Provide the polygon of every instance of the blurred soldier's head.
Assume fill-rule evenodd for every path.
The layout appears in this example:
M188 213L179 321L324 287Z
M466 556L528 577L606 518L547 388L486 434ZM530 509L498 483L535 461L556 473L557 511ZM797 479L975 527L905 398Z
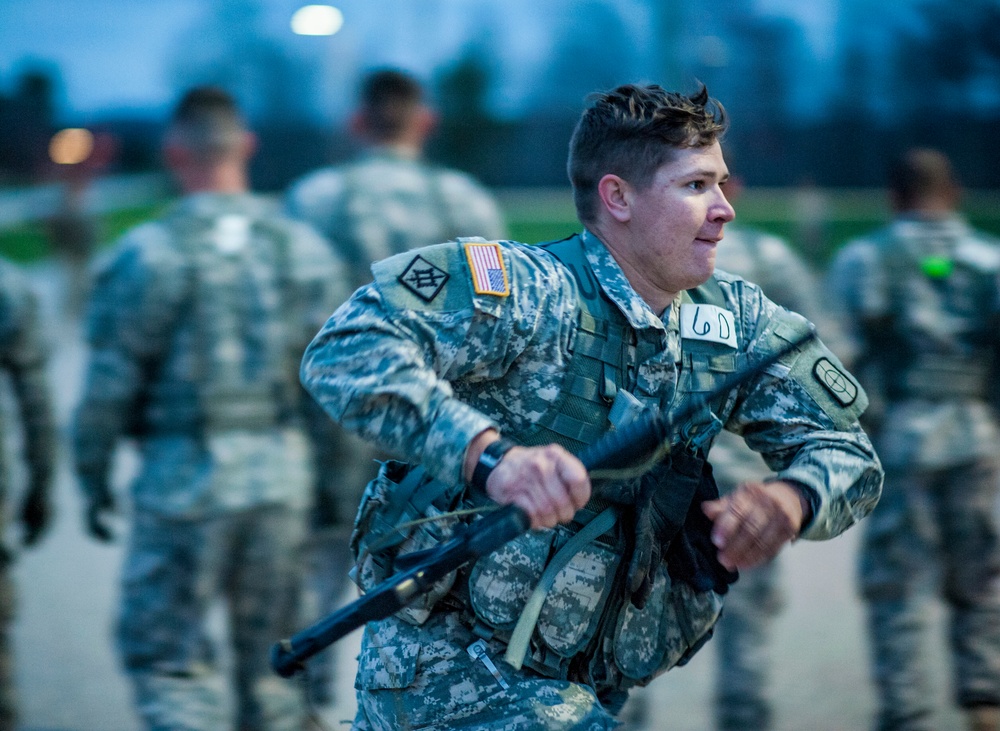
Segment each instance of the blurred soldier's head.
M895 213L916 213L928 216L947 215L956 209L960 196L960 186L949 159L942 152L927 148L912 148L893 161L889 168L888 181L890 201Z
M358 109L351 121L352 130L359 136L374 145L404 147L416 152L420 151L433 130L438 117L425 101L423 87L415 77L401 70L386 68L373 71L364 77L360 89Z
M593 221L597 211L598 183L607 173L619 176L639 190L647 188L660 168L674 159L677 152L683 149L708 147L720 140L727 127L727 117L721 104L710 98L705 87L690 96L667 91L657 85L629 85L594 95L592 105L584 111L571 138L568 162L568 174L573 187L578 217L585 224Z
M166 164L177 179L185 193L207 190L219 192L240 192L247 189L247 165L255 149L255 137L247 129L243 118L233 97L219 87L195 87L185 93L175 108L166 133L163 147Z

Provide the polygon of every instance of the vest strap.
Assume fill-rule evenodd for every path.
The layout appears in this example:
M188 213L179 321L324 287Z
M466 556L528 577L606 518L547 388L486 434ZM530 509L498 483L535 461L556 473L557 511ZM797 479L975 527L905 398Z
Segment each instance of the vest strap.
M575 534L560 548L546 567L538 583L527 601L510 637L504 659L517 670L521 669L544 602L555 581L556 576L585 545L610 530L619 518L617 507L608 507L596 516Z

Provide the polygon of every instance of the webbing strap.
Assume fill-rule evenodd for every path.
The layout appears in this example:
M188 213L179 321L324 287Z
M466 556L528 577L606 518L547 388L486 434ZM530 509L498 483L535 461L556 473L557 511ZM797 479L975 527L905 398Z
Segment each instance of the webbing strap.
M571 537L555 555L543 572L539 581L525 605L513 631L505 653L505 660L517 670L521 669L534 630L546 597L551 589L556 576L585 545L610 530L618 519L618 509L612 506L605 509L584 526L581 530Z
M407 539L410 533L403 529L412 526L411 521L425 514L427 507L450 488L445 482L434 479L428 479L428 474L421 465L410 470L393 492L392 497L384 515L384 525L391 527L387 532L377 538L369 547L369 552L376 553L397 546Z

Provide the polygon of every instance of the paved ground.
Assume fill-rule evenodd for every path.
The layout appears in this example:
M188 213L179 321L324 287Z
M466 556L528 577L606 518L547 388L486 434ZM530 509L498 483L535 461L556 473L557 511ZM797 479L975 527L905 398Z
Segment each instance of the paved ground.
M59 471L57 524L40 547L21 556L15 573L20 586L20 616L15 629L24 729L34 731L139 731L129 704L128 688L116 666L109 639L117 600L117 576L121 558L120 544L109 546L94 544L82 532L78 499L66 464L64 451ZM868 683L861 610L851 585L857 534L850 532L839 539L821 544L798 543L784 555L784 576L789 603L776 628L774 694L776 700L779 731L858 731L867 728L874 701ZM711 644L686 667L677 669L656 681L648 691L654 720L648 731L707 731L712 727L708 716L713 655ZM82 352L76 327L56 320L55 300L63 289L58 274L47 267L34 273L47 298L50 338L58 344L53 365L53 382L58 390L60 419L65 424L79 388ZM359 639L356 632L337 647L340 670L336 691L340 704L321 714L332 728L347 728L338 722L353 717L353 665ZM941 661L940 622L932 654L939 663L937 697L943 709L946 705L947 675ZM938 729L960 729L958 716L943 710L938 719ZM124 482L134 461L127 452L120 459L119 478ZM213 626L220 635L225 629L218 616Z

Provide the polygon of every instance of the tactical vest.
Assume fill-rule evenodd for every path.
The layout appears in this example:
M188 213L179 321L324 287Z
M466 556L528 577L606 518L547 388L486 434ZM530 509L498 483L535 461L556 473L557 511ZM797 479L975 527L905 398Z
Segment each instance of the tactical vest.
M1000 325L994 317L980 316L969 331L953 335L958 344L951 353L928 352L919 333L915 333L905 321L904 314L912 305L905 284L915 278L922 278L927 285L938 289L946 307L956 308L953 312L945 310L939 316L955 315L967 321L995 301L997 294L995 273L983 271L960 261L954 262L954 271L945 277L932 279L921 270L921 263L890 233L879 244L879 263L886 278L888 313L863 320L870 358L878 364L884 378L887 398L891 401L911 399L943 400L968 398L984 399L992 394L991 379L996 365L997 329ZM964 277L969 285L962 305L951 301L949 278Z
M721 609L721 598L712 592L696 593L683 583L673 584L662 565L645 610L633 608L624 590L626 541L618 525L618 508L594 499L566 526L528 533L502 547L459 576L450 576L400 615L409 621L422 624L439 601L463 611L476 634L508 642L508 662L519 668L522 663L547 677L581 679L616 687L646 683L664 669L686 661L708 637ZM570 363L561 392L552 404L539 403L543 416L528 431L506 435L527 446L556 442L575 452L600 438L617 420L628 420L628 409L642 407L629 393L634 390L639 365L662 349L659 331L637 332L598 284L584 253L582 237L577 236L541 245L572 272L579 288L580 312ZM437 517L455 508L481 504L481 497L427 478L419 468L408 472L401 464L389 462L365 494L351 545L360 560L354 576L366 590L393 573L392 556L429 547L451 535L440 523L425 523L412 535L395 531L399 523L425 516ZM711 404L678 431L691 440L704 433L722 404ZM723 295L714 278L684 296L687 302L724 305ZM706 367L715 352L686 342L682 369ZM491 398L488 407L502 413L506 406ZM579 667L580 657L594 657L588 667ZM693 451L696 445L682 442L677 448ZM688 373L679 383L692 384Z
M609 299L597 281L586 258L582 236L575 235L566 239L537 245L553 255L573 274L579 291L580 313L577 329L571 348L571 360L560 394L551 404L535 396L535 403L526 410L544 413L542 417L528 429L510 436L521 445L533 446L556 442L575 454L598 439L609 429L629 419L629 411L642 407L663 408L668 405L634 398L639 365L653 357L664 347L660 331L650 328L638 331L633 328L617 306ZM684 293L683 302L724 306L724 297L714 277L699 287ZM703 364L699 343L684 342L685 365ZM506 404L491 396L480 396L477 405L484 405L489 412L506 413Z
M286 234L264 219L243 213L195 216L180 210L166 221L174 241L184 259L187 293L175 321L190 323L190 328L175 327L173 347L185 349L192 383L179 382L165 375L163 366L155 363L144 405L141 433L216 433L231 430L262 430L284 423L291 417L296 397L294 378L295 368L285 339L292 326L286 301L289 267Z

